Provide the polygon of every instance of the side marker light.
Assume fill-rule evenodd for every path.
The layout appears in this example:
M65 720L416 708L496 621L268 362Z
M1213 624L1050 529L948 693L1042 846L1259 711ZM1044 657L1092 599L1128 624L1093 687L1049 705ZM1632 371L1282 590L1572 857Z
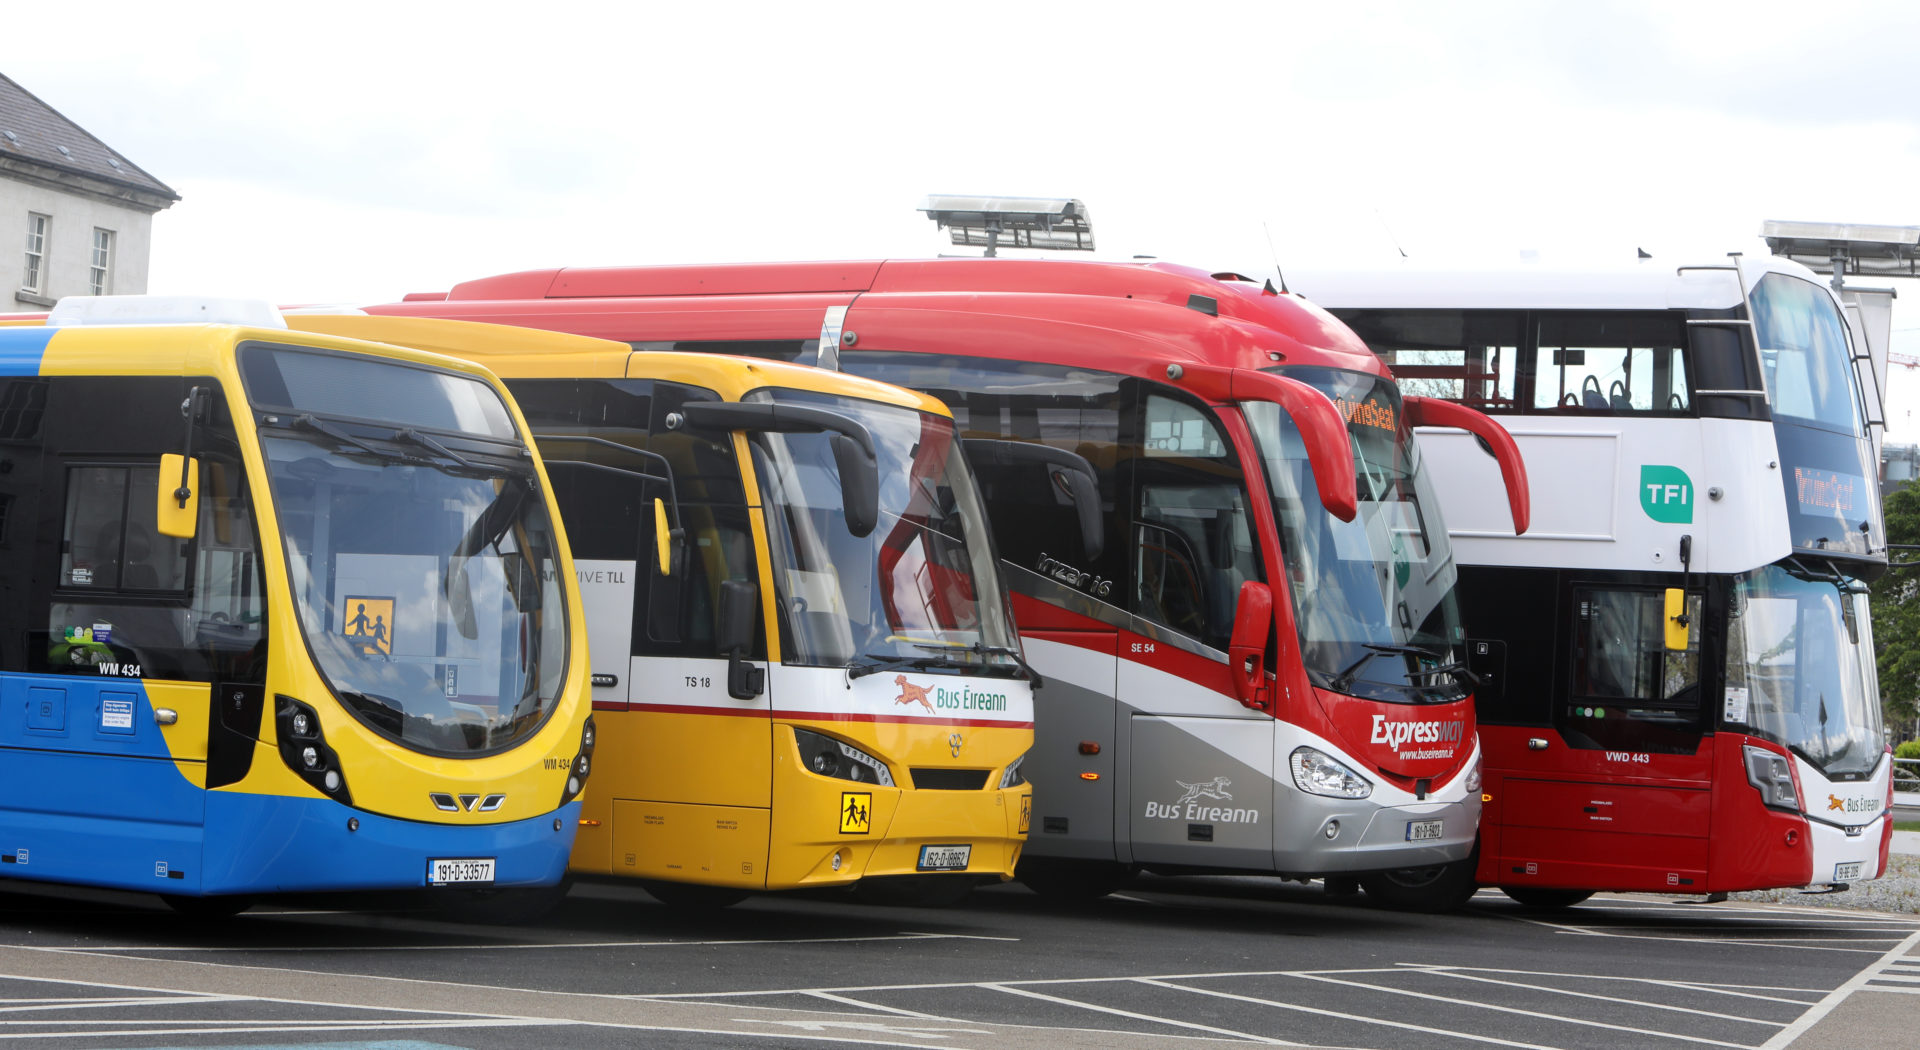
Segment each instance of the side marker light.
M1088 771L1079 774L1081 779L1089 781L1096 781L1100 779L1100 773Z
M1101 748L1100 744L1094 741L1082 741L1078 746L1078 750L1080 754L1090 756L1101 754Z
M578 822L579 825L585 827L596 827L601 825L600 821L596 819L581 818Z
M1491 802L1494 798L1489 794L1483 793L1480 800L1484 803Z

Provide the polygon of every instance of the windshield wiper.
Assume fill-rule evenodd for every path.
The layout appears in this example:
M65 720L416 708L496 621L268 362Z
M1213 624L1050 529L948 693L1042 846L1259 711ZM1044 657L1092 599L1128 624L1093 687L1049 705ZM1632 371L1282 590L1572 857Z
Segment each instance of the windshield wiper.
M966 652L981 656L1003 656L1011 658L1014 662L1018 671L1024 674L1036 689L1042 687L1043 679L1031 665L1025 660L1023 655L1017 648L1005 646L991 645L976 640L972 645L961 646L938 643L913 643L916 648L938 651ZM983 666L980 670L988 670Z
M481 469L478 464L453 451L429 436L409 427L396 430L393 440L409 442L421 446L470 470Z
M1351 685L1361 669L1375 657L1383 655L1411 655L1435 661L1442 660L1442 654L1428 647L1381 643L1362 643L1367 651L1337 674L1329 683L1334 692L1343 692ZM1478 678L1462 661L1409 671L1408 679L1427 678L1443 673L1465 678L1472 686L1478 686Z
M385 460L405 459L401 454L375 446L311 414L304 414L294 418L291 422L292 426L308 429L333 439L338 442L352 446Z
M956 667L965 668L969 665L937 657L884 657L872 654L864 654L859 658L870 662L865 663L851 662L847 665L847 673L850 680L888 671L908 669L923 669L937 667Z

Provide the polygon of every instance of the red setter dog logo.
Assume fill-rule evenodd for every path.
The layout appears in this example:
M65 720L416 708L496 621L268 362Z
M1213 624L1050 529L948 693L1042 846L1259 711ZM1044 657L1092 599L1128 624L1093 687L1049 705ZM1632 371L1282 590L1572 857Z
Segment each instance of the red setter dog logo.
M895 683L901 688L901 694L894 699L897 704L903 704L918 703L932 713L934 709L928 698L929 687L913 685L902 675L896 675Z

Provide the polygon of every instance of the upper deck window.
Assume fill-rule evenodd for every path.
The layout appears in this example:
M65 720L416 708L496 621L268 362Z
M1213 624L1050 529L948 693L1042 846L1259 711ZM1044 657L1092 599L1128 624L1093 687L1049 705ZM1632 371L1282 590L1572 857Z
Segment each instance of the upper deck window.
M1845 325L1830 295L1817 284L1780 274L1767 274L1751 292L1756 337L1759 343L1766 386L1775 414L1841 433L1858 436L1864 422L1856 394Z
M1693 415L1693 398L1689 372L1688 331L1683 313L1670 311L1375 310L1335 310L1387 362L1404 394L1444 398L1491 413Z

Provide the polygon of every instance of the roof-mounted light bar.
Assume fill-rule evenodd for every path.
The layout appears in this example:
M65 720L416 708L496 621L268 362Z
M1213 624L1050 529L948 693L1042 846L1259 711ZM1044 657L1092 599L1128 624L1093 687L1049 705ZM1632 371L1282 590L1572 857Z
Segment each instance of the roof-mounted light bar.
M1798 222L1765 220L1761 233L1772 253L1794 260L1816 271L1827 274L1898 277L1920 277L1920 226L1894 226Z
M931 195L918 210L949 231L954 245L986 247L986 257L995 257L999 246L1056 250L1095 250L1087 206L1077 199L986 197Z
M46 324L50 326L142 325L147 324L226 324L285 330L287 326L278 309L265 301L225 298L174 296L121 295L117 296L67 296L60 299L49 313Z

